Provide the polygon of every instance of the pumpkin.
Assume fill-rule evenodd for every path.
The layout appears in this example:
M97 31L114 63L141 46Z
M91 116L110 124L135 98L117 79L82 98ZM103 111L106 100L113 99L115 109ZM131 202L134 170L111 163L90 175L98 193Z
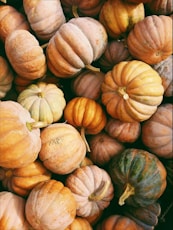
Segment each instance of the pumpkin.
M70 225L71 226L69 226L64 230L91 230L93 229L89 222L88 222L86 218L79 217L77 216L74 220Z
M161 196L165 190L167 184L166 177L166 170L162 162L153 154L143 149L127 148L120 154L115 156L110 160L108 171L110 175L115 186L116 194L118 198L118 204L121 206L125 204L125 203L132 206L137 207L145 207L152 204L158 200Z
M61 4L60 0L54 0L47 2L49 1L41 0L37 1L33 0L24 0L23 3L24 10L28 20L32 29L40 40L49 40L56 32L60 27L62 24L66 22L66 20Z
M11 192L6 191L2 191L1 193L0 191L0 211L1 209L0 216L0 223L1 229L8 230L6 229L21 230L26 230L30 229L31 226L30 226L25 217L25 206L26 202L25 199Z
M114 155L121 153L124 149L124 146L119 142L115 139L111 137L106 133L103 131L95 135L90 136L89 140L88 141L90 148L91 152L89 152L89 156L94 163L101 166L106 165Z
M115 0L108 0L110 1L105 1L105 2L102 7L99 14L99 20L103 25L106 29L107 32L109 36L110 37L114 39L120 39L126 37L128 33L133 27L136 23L144 19L145 15L145 12L143 3L138 4L134 4L128 3L122 0L118 0L114 1Z
M77 129L71 125L66 123L54 123L44 128L41 132L41 140L42 144L41 149L39 153L39 157L40 159L43 163L43 165L51 171L57 174L66 174L70 173L74 170L79 167L84 158L86 154L86 145Z
M48 124L59 121L63 114L63 111L66 105L66 100L65 100L63 91L56 85L54 84L43 82L37 82L39 83L32 84L30 85L19 94L17 100L22 106L30 112L32 118L36 121L42 121Z
M26 201L25 210L26 218L32 227L36 230L44 229L49 230L60 230L64 229L70 225L74 220L76 216L76 202L69 188L66 187L62 182L52 179L45 181L41 182L34 187L31 191Z
M76 96L82 97L86 97L97 101L98 100L100 99L101 91L101 85L103 81L104 77L104 73L100 71L100 72L89 70L83 70L78 76L74 78L71 85L72 89L72 90Z
M13 82L14 87L18 94L28 87L30 84L35 83L33 82L37 80L32 80L24 78L18 75L15 75Z
M118 214L111 214L103 219L102 222L98 223L96 227L96 230L127 230L125 229L132 230L144 230L139 226L137 225L135 221L134 221L130 218L126 216Z
M145 8L151 12L151 14L162 15L171 15L169 14L173 13L173 4L172 0L151 0L153 1L149 0L151 1L147 2L146 6L147 7Z
M67 22L63 24L55 34L49 41L46 50L47 64L50 71L56 76L62 78L68 78L73 77L86 67L91 66L91 63L96 60L101 56L105 49L107 44L107 39L108 39L106 31L102 24L97 20L93 18L89 17L79 17L77 18L72 18Z
M0 57L0 99L4 98L9 91L11 89L14 77L13 71L12 70L8 62L5 57L1 56Z
M26 30L16 30L12 32L11 32L9 36L6 38L5 43L5 51L8 59L14 70L18 75L22 77L30 80L34 80L43 77L47 70L46 57L38 41L35 36L28 31Z
M70 189L76 201L77 205L76 214L80 217L87 217L92 216L98 214L103 210L108 207L114 195L114 190L112 182L110 177L106 170L103 169L95 165L88 165L90 166L85 166L77 169L72 172L72 173L68 175L65 181L65 185Z
M167 158L173 158L173 147L172 143L173 131L173 116L172 118L173 110L173 105L169 103L165 103L167 104L161 104L151 118L144 122L142 126L142 140L145 146L153 153L160 157Z
M144 3L145 4L153 0L123 0L126 2L135 4Z
M21 106L18 102L12 101L0 101L0 122L1 126L0 131L0 166L7 168L16 168L23 167L35 161L41 148L40 130L35 123L35 122L31 117L29 112Z
M4 43L6 39L6 38L9 34L15 30L22 29L29 31L30 31L30 26L24 14L18 11L15 7L8 5L1 5L0 8L0 40Z
M16 193L18 195L23 196L27 196L33 187L39 182L47 180L51 178L51 172L48 171L39 160L37 160L23 167L19 168L12 169L4 168L0 168L0 179L2 182L3 187L7 189L12 192Z
M135 24L134 26L129 33L127 37L127 41L128 49L131 55L136 59L143 61L148 64L153 65L158 63L165 59L172 54L172 19L168 16L162 15L156 16L158 15L151 15L147 16L142 20Z
M113 138L117 139L119 142L126 143L132 143L136 141L139 137L141 133L141 126L140 122L124 122L117 119L116 119L109 117L108 121L107 122L105 127L105 131Z
M165 97L169 97L173 96L173 84L172 67L173 55L170 55L169 57L158 63L152 66L159 74L162 80L162 84L164 88L164 95Z
M105 74L105 78L102 84L101 88L102 92L101 97L102 103L106 106L106 110L109 115L113 118L118 119L125 122L140 122L148 119L154 114L157 109L158 105L160 105L163 99L164 89L162 85L162 81L160 75L149 65L141 61L135 60L130 61L124 61L119 63L113 67L113 69Z

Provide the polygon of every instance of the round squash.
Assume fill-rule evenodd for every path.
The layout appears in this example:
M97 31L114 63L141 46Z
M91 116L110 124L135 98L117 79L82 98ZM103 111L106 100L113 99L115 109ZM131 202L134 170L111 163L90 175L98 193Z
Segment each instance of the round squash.
M31 117L29 112L21 106L18 102L12 101L0 101L0 122L1 126L0 131L0 166L7 168L16 168L23 167L35 161L41 148L40 129L35 126L35 122Z
M51 171L57 174L66 174L70 173L74 170L79 167L84 158L86 154L86 145L77 129L72 126L72 125L65 123L53 123L55 124L51 124L43 129L42 128L41 135L41 140L42 144L41 149L39 153L39 157L43 163L45 167L49 169Z
M41 182L34 187L31 191L26 201L25 210L26 218L32 227L36 230L44 229L47 230L60 230L64 229L70 225L74 220L76 216L76 202L74 198L70 189L64 186L62 182L51 179L46 181Z
M169 14L173 13L173 4L172 0L149 0L151 1L147 2L146 7L146 9L150 11L150 14L163 15L171 15Z
M37 80L32 80L24 78L18 75L15 75L13 83L14 87L17 92L17 94L18 94L28 87L28 86L36 81Z
M167 173L165 168L161 161L153 154L143 149L127 148L120 154L113 157L110 161L108 171L110 175L115 186L116 194L118 198L118 204L121 206L125 204L125 203L132 206L137 207L145 207L152 204L158 200L164 192L166 188L167 183L166 178Z
M130 61L125 61L121 62L113 67L113 69L105 74L105 78L103 82L101 87L102 91L101 97L102 99L102 103L106 106L106 110L111 117L126 122L140 122L148 119L154 114L157 109L158 105L160 105L163 99L164 90L161 78L159 74L149 65L141 61L135 60Z
M49 41L46 50L47 63L48 67L53 74L58 77L63 78L68 78L73 77L77 74L84 68L90 66L92 62L96 60L101 56L105 49L107 44L107 39L108 39L106 31L102 24L97 20L93 18L89 17L79 17L77 18L72 18L67 22L63 24L55 34Z
M65 100L63 91L56 85L54 84L43 82L38 82L30 85L19 94L17 100L22 106L30 112L32 118L36 121L42 121L46 123L47 125L52 123L55 122L59 121L63 114L63 111L66 105L66 100Z
M86 218L84 218L76 216L76 217L72 223L71 222L70 226L69 226L64 230L91 230L93 229L91 225Z
M172 55L173 48L172 43L173 43L172 36L173 29L172 26L172 21L171 17L163 15L150 15L145 17L145 18L134 25L133 30L132 28L128 35L127 40L128 49L130 53L134 58L145 62L151 65L157 64L171 55Z
M66 19L61 5L61 1L59 0L53 0L49 1L41 0L37 1L33 0L24 0L23 3L24 10L28 20L32 29L40 40L49 40L56 32L60 27L62 24L66 22Z
M26 30L16 30L12 32L11 32L9 36L6 38L5 43L5 49L7 57L10 63L17 74L22 77L30 80L34 80L40 78L44 76L47 70L46 57L38 41L35 36L28 31Z
M144 122L142 126L142 140L145 145L149 150L150 151L155 154L159 157L168 158L173 158L173 147L172 143L173 131L173 115L172 117L173 111L173 104L167 103L165 104L161 104L151 118Z

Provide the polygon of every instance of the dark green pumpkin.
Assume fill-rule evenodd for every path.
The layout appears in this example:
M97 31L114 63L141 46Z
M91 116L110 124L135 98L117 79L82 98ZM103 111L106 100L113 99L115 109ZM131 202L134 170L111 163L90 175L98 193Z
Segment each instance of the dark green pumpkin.
M120 155L115 156L110 160L108 168L109 173L115 186L115 193L118 197L120 206L125 204L131 205L135 207L140 207L138 206L145 207L153 203L162 195L165 190L167 184L166 181L166 177L167 173L165 168L161 161L153 154L149 152L142 149L128 148L119 154Z

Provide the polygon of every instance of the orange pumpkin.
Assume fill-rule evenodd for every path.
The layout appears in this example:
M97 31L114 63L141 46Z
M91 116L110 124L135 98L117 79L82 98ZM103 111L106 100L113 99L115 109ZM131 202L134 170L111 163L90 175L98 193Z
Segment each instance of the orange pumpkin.
M94 229L92 227L86 218L79 217L77 216L74 220L70 225L71 226L69 226L64 230L90 230Z
M106 107L108 114L113 118L118 119L125 122L140 122L148 119L154 114L157 109L158 105L160 105L163 99L164 89L162 85L162 80L158 73L149 65L141 61L134 60L130 61L126 61L122 62L114 66L112 70L106 73L105 78L102 84L102 92L101 99L102 97L102 102Z

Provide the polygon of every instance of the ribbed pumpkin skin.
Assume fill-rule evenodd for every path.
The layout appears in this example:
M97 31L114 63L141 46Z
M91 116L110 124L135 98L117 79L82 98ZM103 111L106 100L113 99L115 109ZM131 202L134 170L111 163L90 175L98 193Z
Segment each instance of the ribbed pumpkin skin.
M172 20L169 16L161 15L159 16L155 15L151 15L146 17L141 21L135 24L135 25L128 35L127 39L127 43L130 54L135 58L151 65L152 65L156 64L165 59L172 54L173 51L172 46Z
M112 180L115 185L116 193L119 199L119 204L122 205L124 204L120 199L127 185L131 185L134 189L134 194L132 194L124 200L124 202L135 207L139 206L144 207L153 203L162 195L165 189L167 184L166 179L166 170L161 161L153 154L141 149L135 149L131 148L129 149L125 149L122 153L117 156L114 156L111 160L109 164L109 173L111 176Z
M72 223L71 222L70 226L69 226L64 230L91 230L93 229L89 222L88 223L87 219L80 217L76 217Z
M161 15L168 15L172 13L173 11L173 4L172 0L150 0L146 5L147 9L149 9L152 14Z
M158 105L162 102L164 90L161 78L157 72L149 65L141 61L133 60L131 61L127 61L121 62L113 67L113 69L105 74L105 78L101 86L102 92L101 96L102 102L106 107L107 112L111 117L127 122L132 122L136 121L139 122L149 119L156 110Z

